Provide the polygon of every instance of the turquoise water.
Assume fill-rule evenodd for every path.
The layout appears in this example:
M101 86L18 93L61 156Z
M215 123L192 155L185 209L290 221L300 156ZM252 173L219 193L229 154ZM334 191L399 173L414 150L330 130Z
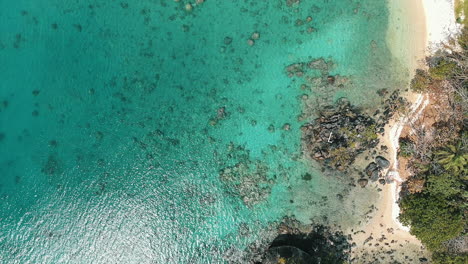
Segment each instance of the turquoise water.
M329 101L344 96L357 105L374 106L379 100L375 90L382 88L394 89L400 78L385 43L387 16L386 2L372 0L306 1L289 6L283 1L206 1L187 13L184 1L151 0L122 2L116 1L0 0L0 8L0 259L2 263L226 263L241 263L246 247L253 242L271 235L268 231L285 216L294 216L304 222L342 225L355 223L363 213L350 195L349 177L333 173L322 173L317 165L303 158L300 145L300 123L297 118L304 109L300 97L305 93L312 98L325 98L321 91L304 91L300 89L300 79L289 78L283 70L287 65L322 57L336 64L332 73L350 77L351 82L341 90L326 94ZM247 41L255 31L260 36L251 47ZM290 124L290 130L282 130L283 124ZM316 30L307 33L308 26Z

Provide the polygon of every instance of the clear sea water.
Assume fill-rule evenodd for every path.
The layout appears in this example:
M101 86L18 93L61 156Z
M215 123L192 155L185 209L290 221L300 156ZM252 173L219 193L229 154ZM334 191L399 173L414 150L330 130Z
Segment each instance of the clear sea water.
M349 176L322 172L318 165L303 158L300 145L300 124L297 118L303 111L300 96L305 93L314 98L325 96L318 91L302 91L298 80L287 77L283 68L289 64L322 57L335 63L333 74L348 76L352 83L328 96L334 99L345 96L357 105L371 107L378 104L377 88L395 89L406 74L394 61L385 41L388 17L387 3L383 0L304 0L289 7L286 0L257 1L225 0L207 0L187 12L184 6L189 1L155 0L128 1L100 0L0 0L0 263L211 263L240 262L248 244L268 236L268 227L272 228L285 216L293 216L306 223L322 223L338 225L355 225L364 212L371 193L351 187ZM220 171L237 165L246 169L242 174L226 180L220 177ZM248 186L249 195L262 194L254 204L245 204L238 186ZM261 35L252 47L246 42L255 31ZM224 119L217 113L223 106L226 113ZM281 129L285 123L290 124L290 131ZM315 32L307 33L308 26L315 27ZM312 22L306 23L306 16L312 16ZM305 25L295 25L299 18Z

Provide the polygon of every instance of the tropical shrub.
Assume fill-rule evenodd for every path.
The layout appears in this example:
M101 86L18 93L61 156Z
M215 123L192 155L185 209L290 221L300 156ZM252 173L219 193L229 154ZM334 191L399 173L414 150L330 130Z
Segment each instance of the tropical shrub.
M442 59L438 61L438 62L434 67L430 67L429 72L430 77L436 80L444 80L448 78L452 75L455 68L456 68L456 64L452 62L450 62L444 59Z
M412 91L420 93L424 92L427 90L430 83L430 78L426 71L419 69L418 68L414 77L411 82L410 87L412 90Z
M442 243L457 236L463 231L464 223L461 212L455 207L449 205L442 199L436 196L430 196L426 193L410 194L404 198L401 203L401 208L402 212L399 217L401 222L405 225L411 226L411 233L420 239L422 243L426 245L431 250L442 249Z

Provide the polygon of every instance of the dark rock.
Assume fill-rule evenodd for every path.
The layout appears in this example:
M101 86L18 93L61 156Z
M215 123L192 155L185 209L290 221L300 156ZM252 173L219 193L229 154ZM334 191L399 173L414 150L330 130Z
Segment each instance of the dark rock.
M368 184L368 180L363 178L358 180L358 184L363 188Z
M286 0L287 6L291 6L295 4L299 4L300 2L300 0Z
M224 44L226 45L230 45L232 43L233 39L230 37L225 37L224 40Z
M385 169L389 168L390 164L390 162L388 160L381 156L377 156L375 160L379 167L380 165L380 167Z
M372 162L366 167L365 172L367 176L371 176L374 171L378 169L378 167L376 163L374 162Z
M305 173L302 177L302 179L306 181L310 181L312 179L312 175L309 173Z
M217 118L220 119L225 118L226 116L226 114L225 107L220 107L219 109L218 107L217 114Z
M328 71L328 66L324 59L316 59L318 60L314 60L308 63L308 67L311 69L314 69L322 71Z
M353 135L359 135L364 133L369 134L368 127L375 125L375 121L368 116L361 114L359 110L351 106L348 100L344 99L339 99L336 104L321 109L319 118L315 119L314 122L303 126L301 129L303 133L303 140L312 158L319 161L323 161L325 166L333 169L346 170L359 154L367 149L375 147L378 143L378 140L374 140L374 137L357 137ZM372 173L373 169L368 172L369 177Z
M387 184L386 183L385 179L379 179L379 183L383 185Z
M282 246L280 247L276 247L269 250L268 251L262 264L290 263L305 264L313 263L312 257L307 253L298 248L290 246ZM288 262L283 262L286 260Z
M321 226L312 228L314 229L305 233L292 226L287 228L290 232L277 236L271 244L265 254L261 263L265 264L292 263L343 263L348 260L351 247L346 237L340 232L332 232L326 228Z
M377 181L380 177L380 172L378 169L373 171L371 176L370 179L373 182Z

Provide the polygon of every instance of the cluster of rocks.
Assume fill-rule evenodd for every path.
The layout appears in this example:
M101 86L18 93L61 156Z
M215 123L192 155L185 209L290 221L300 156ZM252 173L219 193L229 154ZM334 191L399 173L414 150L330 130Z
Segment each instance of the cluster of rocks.
M225 119L228 115L228 111L227 113L225 106L218 108L216 112L216 116L212 118L209 120L209 124L212 126L215 126L220 120Z
M272 179L268 179L268 175L269 167L263 162L250 160L247 152L241 147L236 148L232 146L232 157L238 162L232 166L227 166L219 171L220 178L226 185L232 189L233 193L239 195L247 206L252 206L267 199L270 194L273 183Z
M350 82L347 77L338 75L331 75L334 65L333 61L321 58L308 61L291 64L285 67L285 72L288 77L294 78L294 82L299 81L301 90L305 92L301 97L304 106L303 111L298 117L299 122L312 118L316 113L318 111L330 105L332 105L335 99L336 92L343 89ZM308 92L319 94L321 95L309 97Z
M259 32L255 32L253 33L252 33L251 37L247 40L247 44L250 46L252 46L256 43L254 42L260 38L260 34Z
M269 246L265 254L261 263L265 264L282 263L296 263L300 264L319 263L343 263L349 259L349 255L351 248L347 237L340 232L333 232L329 230L329 228L322 226L309 226L312 231L304 233L299 232L291 233L284 233L277 236Z
M346 236L340 231L333 231L329 227L321 225L305 224L292 217L284 217L280 224L274 223L263 229L260 238L250 243L244 251L237 248L230 248L223 254L223 258L229 263L246 263L263 264L294 263L298 264L303 263L346 263L349 259L352 246L349 242L353 239L350 235Z
M296 5L300 3L300 0L286 0L286 2L287 6L291 6Z
M382 97L387 97L382 103L382 107L375 111L374 116L379 124L383 126L388 123L390 119L394 116L397 111L404 112L409 105L406 99L400 96L400 92L401 91L397 90L388 95L388 91L386 89L382 89L376 92Z
M345 99L339 99L336 105L325 108L321 111L320 116L310 123L306 124L301 127L303 134L303 143L311 158L320 162L330 168L342 171L346 169L355 159L357 155L368 149L376 147L379 142L377 134L380 128L376 124L375 120L356 109Z
M389 168L390 166L390 162L385 158L381 156L377 156L374 162L369 163L367 167L365 169L365 175L369 178L362 178L358 180L358 184L362 187L365 187L367 184L369 179L373 182L380 181L378 182L385 185L386 181L383 177L382 171Z
M322 75L327 75L334 65L332 61L326 61L322 58L318 58L320 59L315 59L308 62L300 62L292 64L286 66L285 70L289 78L294 76L298 77L302 77L310 70L318 70L321 74Z

